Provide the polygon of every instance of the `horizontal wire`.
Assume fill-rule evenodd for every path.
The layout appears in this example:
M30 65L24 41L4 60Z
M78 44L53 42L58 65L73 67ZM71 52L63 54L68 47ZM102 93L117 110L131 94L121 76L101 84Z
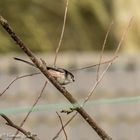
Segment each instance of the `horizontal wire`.
M87 107L91 107L92 105L92 107L96 105L112 104L117 104L132 103L140 102L140 96L136 96L134 97L126 97L111 99L104 99L96 100L88 101L85 106ZM53 111L52 110L60 109L59 110L66 108L64 109L68 108L67 109L72 107L72 105L67 103L66 103L62 102L64 103L52 104L46 104L34 106L36 107L33 110L33 112L44 111L49 110ZM28 106L24 107L17 107L13 108L15 107L12 108L0 109L0 114L5 114L5 115L9 114L22 113L28 112L30 110L31 106ZM83 101L80 101L79 104L82 104ZM78 105L74 105L75 107Z

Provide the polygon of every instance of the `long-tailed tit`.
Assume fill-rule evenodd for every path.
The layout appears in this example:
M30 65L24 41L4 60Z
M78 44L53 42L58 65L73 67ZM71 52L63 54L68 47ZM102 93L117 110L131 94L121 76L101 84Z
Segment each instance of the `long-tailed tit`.
M50 74L62 85L65 85L71 83L75 81L74 79L74 75L70 72L67 70L62 68L50 67L47 66L47 69ZM25 60L18 58L15 57L14 59L19 61L24 62L32 66L36 67L34 64Z

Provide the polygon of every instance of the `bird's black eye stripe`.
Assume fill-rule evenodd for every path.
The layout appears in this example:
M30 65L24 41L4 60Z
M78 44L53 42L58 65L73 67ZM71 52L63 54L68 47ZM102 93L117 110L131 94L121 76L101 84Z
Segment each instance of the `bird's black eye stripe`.
M74 75L70 72L66 70L65 69L66 75L67 77L69 73L74 81Z

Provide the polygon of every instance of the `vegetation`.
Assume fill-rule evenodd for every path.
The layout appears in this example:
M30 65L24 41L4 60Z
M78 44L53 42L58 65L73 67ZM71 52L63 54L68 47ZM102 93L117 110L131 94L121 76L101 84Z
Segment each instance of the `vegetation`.
M0 0L0 9L1 13L14 27L14 29L23 40L29 45L31 49L35 52L42 51L40 52L50 51L54 51L58 43L63 21L64 12L65 8L65 0L29 0ZM90 0L84 1L86 0L70 0L68 9L68 13L65 32L61 50L76 50L80 51L85 50L100 50L102 45L106 30L113 17L112 16L111 2L106 0L104 1L100 0L96 1ZM17 47L12 47L13 43L7 37L2 29L0 29L0 35L1 39L0 44L0 53L15 51L20 51L15 48ZM112 35L109 40L108 50L113 47L111 45L115 40L114 36Z

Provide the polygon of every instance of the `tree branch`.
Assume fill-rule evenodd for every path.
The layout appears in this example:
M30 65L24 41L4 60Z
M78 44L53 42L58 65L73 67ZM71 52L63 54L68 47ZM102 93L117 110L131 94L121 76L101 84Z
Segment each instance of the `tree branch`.
M32 134L29 132L20 127L15 124L13 124L15 123L11 121L6 115L2 114L0 114L6 121L6 124L16 129L22 133L28 138L32 140L38 140L40 139L36 136L38 135Z
M23 42L16 34L12 29L6 20L1 16L0 17L0 22L4 29L8 32L11 37L18 45L31 60L35 65L49 80L67 99L70 103L74 105L74 104L78 104L77 100L64 88L66 87L61 86L51 75L46 68L47 67L43 65L35 56L31 51ZM76 109L79 113L84 119L96 132L100 137L101 138L104 140L110 140L112 139L102 128L98 126L96 122L92 119L86 111L79 105Z

